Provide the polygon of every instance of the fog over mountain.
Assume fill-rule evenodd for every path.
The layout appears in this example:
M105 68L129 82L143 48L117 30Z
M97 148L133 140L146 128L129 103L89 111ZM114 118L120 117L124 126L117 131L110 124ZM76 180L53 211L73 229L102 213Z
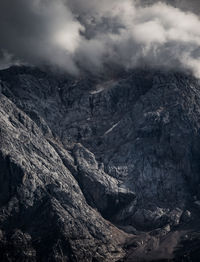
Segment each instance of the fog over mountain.
M200 66L199 62L200 54L200 22L198 14L199 6L198 1L175 1L171 0L167 1L143 1L123 0L125 1L113 0L92 1L86 0L57 0L59 1L47 0L43 1L39 0L30 1L22 0L2 0L0 3L0 19L1 41L0 45L1 55L1 68L14 64L47 65L67 71L74 74L78 74L82 69L98 73L113 66L125 69L134 68L140 66L145 66L171 68L187 70L192 71L195 76L200 76Z
M150 0L0 0L0 28L1 32L0 51L0 262L151 262L200 262L200 75L200 1L172 0L161 1Z

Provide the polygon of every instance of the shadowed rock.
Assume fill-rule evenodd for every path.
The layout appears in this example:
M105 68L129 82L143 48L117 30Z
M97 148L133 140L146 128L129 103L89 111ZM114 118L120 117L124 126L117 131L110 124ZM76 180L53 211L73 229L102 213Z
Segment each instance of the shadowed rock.
M200 85L197 79L181 73L137 70L120 74L112 79L99 79L92 76L87 76L76 79L69 76L58 76L35 69L23 67L0 71L1 86L0 109L0 219L1 226L0 243L2 262L8 258L12 261L77 261L116 261L124 257L124 261L136 261L160 259L171 260L182 257L185 242L192 241L193 235L187 232L199 231L199 203L200 141ZM187 257L193 256L193 249L189 245ZM116 228L113 224L126 231L129 235ZM197 233L195 243L199 242ZM126 257L124 247L128 250ZM195 249L194 257L198 254ZM184 237L188 234L187 241Z

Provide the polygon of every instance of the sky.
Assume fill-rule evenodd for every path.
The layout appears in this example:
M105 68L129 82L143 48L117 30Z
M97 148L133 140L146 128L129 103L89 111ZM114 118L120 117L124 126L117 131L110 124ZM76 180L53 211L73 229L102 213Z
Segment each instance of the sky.
M6 68L12 65L21 64L37 66L48 66L77 75L84 71L90 71L97 74L118 67L126 70L143 66L148 67L186 70L193 73L196 77L200 77L200 5L198 0L170 0L166 1L146 0L141 1L137 0L36 0L29 1L24 0L0 0L0 30L1 34L0 49L0 68Z

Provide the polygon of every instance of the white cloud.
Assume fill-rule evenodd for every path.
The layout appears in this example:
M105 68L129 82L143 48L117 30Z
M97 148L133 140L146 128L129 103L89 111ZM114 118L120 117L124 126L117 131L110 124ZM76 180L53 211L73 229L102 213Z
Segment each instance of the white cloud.
M35 65L48 64L59 67L72 73L77 73L81 68L97 72L104 70L105 65L112 64L118 65L125 68L131 68L139 66L143 63L152 67L158 66L161 67L178 68L186 70L191 70L196 76L200 76L200 22L199 18L196 14L159 2L146 6L138 5L138 1L130 0L92 0L59 0L55 1L51 0L35 0L31 1L21 0L1 0L0 5L0 29L2 33L1 38L0 49L5 50L14 57L22 61Z

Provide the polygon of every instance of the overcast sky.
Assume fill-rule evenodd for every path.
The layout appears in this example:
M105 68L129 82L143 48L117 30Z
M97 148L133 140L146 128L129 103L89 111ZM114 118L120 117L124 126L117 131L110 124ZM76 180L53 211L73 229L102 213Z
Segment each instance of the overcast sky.
M196 76L200 77L200 25L199 14L200 6L199 1L173 0L164 1L112 0L34 0L29 1L25 0L0 0L0 29L1 33L0 50L0 68L4 68L13 64L48 65L68 72L74 74L78 74L83 69L90 70L97 73L102 72L108 67L117 66L126 69L134 68L143 65L153 67L157 67L178 68L193 72Z

